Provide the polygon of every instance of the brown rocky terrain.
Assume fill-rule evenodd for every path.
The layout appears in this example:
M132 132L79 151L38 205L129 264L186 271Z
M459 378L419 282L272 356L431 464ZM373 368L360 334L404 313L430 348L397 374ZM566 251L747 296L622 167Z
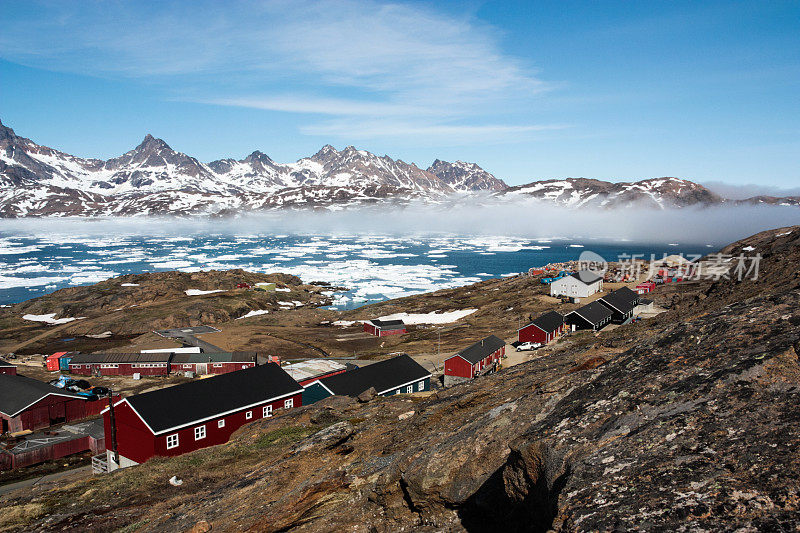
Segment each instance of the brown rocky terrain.
M546 356L425 397L376 398L364 403L335 397L244 427L228 444L47 490L37 488L0 497L0 527L11 530L160 531L362 531L630 531L796 531L800 525L800 416L796 407L800 390L800 281L796 274L800 258L800 226L763 233L725 248L732 251L752 247L762 253L763 280L753 286L724 279L682 292L668 313L599 335L578 334ZM175 474L185 482L179 487L170 486L167 480Z

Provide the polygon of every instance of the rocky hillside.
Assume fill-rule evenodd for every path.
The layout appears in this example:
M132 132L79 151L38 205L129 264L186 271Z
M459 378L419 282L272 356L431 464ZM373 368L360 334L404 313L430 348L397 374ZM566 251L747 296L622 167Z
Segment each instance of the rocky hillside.
M796 408L800 393L800 279L796 276L800 243L800 226L764 233L731 245L730 249L759 248L767 278L756 292L728 280L694 285L698 306L677 307L656 318L600 334L575 334L551 355L424 397L365 398L363 403L336 397L243 428L229 444L51 490L35 489L0 497L4 510L0 524L13 530L62 530L79 524L83 530L220 531L251 529L262 531L609 531L613 530L788 531L800 527L800 414ZM178 488L167 481L174 474L185 482Z

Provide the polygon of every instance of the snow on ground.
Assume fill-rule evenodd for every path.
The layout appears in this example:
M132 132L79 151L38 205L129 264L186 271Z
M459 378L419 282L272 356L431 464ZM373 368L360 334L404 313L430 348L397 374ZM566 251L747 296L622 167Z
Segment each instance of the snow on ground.
M335 326L344 327L352 326L353 325L357 323L362 322L360 321L359 321L337 320L339 321L333 321L331 324Z
M189 296L192 296L203 295L221 292L228 292L225 290L205 290L193 289L189 289L184 292Z
M427 324L444 324L454 322L477 311L477 309L460 310L443 312L419 313L397 313L380 317L380 320L402 320L406 325Z
M124 287L137 287L140 285L136 283L122 283L121 286Z
M261 315L267 314L270 312L267 310L253 310L242 316L237 318L237 320L239 319L243 319Z
M275 289L275 291L284 292L289 292L292 290L289 288L281 288L279 287Z
M86 318L87 317L79 317L75 318L71 317L67 317L58 319L55 319L56 313L51 313L49 314L37 315L29 314L23 315L22 319L30 321L41 322L53 325L63 324L69 322Z
M752 246L747 246L742 248L743 251L754 251L756 248Z

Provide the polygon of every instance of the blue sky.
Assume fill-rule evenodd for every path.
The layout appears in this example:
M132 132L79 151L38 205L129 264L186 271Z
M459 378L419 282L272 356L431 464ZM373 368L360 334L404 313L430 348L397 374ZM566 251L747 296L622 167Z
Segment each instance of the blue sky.
M0 119L25 137L79 156L109 158L130 150L148 132L165 139L172 147L206 161L229 156L241 158L257 148L284 163L313 153L326 142L340 148L351 145L427 167L434 158L474 161L511 184L556 177L589 177L619 181L667 176L740 185L800 186L800 2L436 2L383 3L371 0L312 2L297 1L253 2L4 2L0 50Z

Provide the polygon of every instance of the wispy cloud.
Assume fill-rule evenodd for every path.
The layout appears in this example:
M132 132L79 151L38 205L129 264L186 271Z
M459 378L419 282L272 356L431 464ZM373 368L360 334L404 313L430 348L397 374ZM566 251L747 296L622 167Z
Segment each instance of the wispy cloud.
M99 2L75 4L66 2L38 3L14 16L14 24L6 24L0 38L0 54L7 59L34 66L104 76L137 78L169 87L186 100L216 105L244 107L304 115L300 129L307 134L345 136L355 128L363 138L370 132L378 136L443 135L471 130L486 135L520 134L554 127L533 124L511 125L485 123L485 116L514 117L519 109L529 110L536 97L549 88L528 65L504 53L498 43L498 30L468 16L456 16L415 4L391 4L373 0L328 0L317 2L275 0L264 2L242 0L234 2L175 2L153 3ZM405 127L374 127L375 121L404 116ZM349 117L346 129L320 119L313 115Z

